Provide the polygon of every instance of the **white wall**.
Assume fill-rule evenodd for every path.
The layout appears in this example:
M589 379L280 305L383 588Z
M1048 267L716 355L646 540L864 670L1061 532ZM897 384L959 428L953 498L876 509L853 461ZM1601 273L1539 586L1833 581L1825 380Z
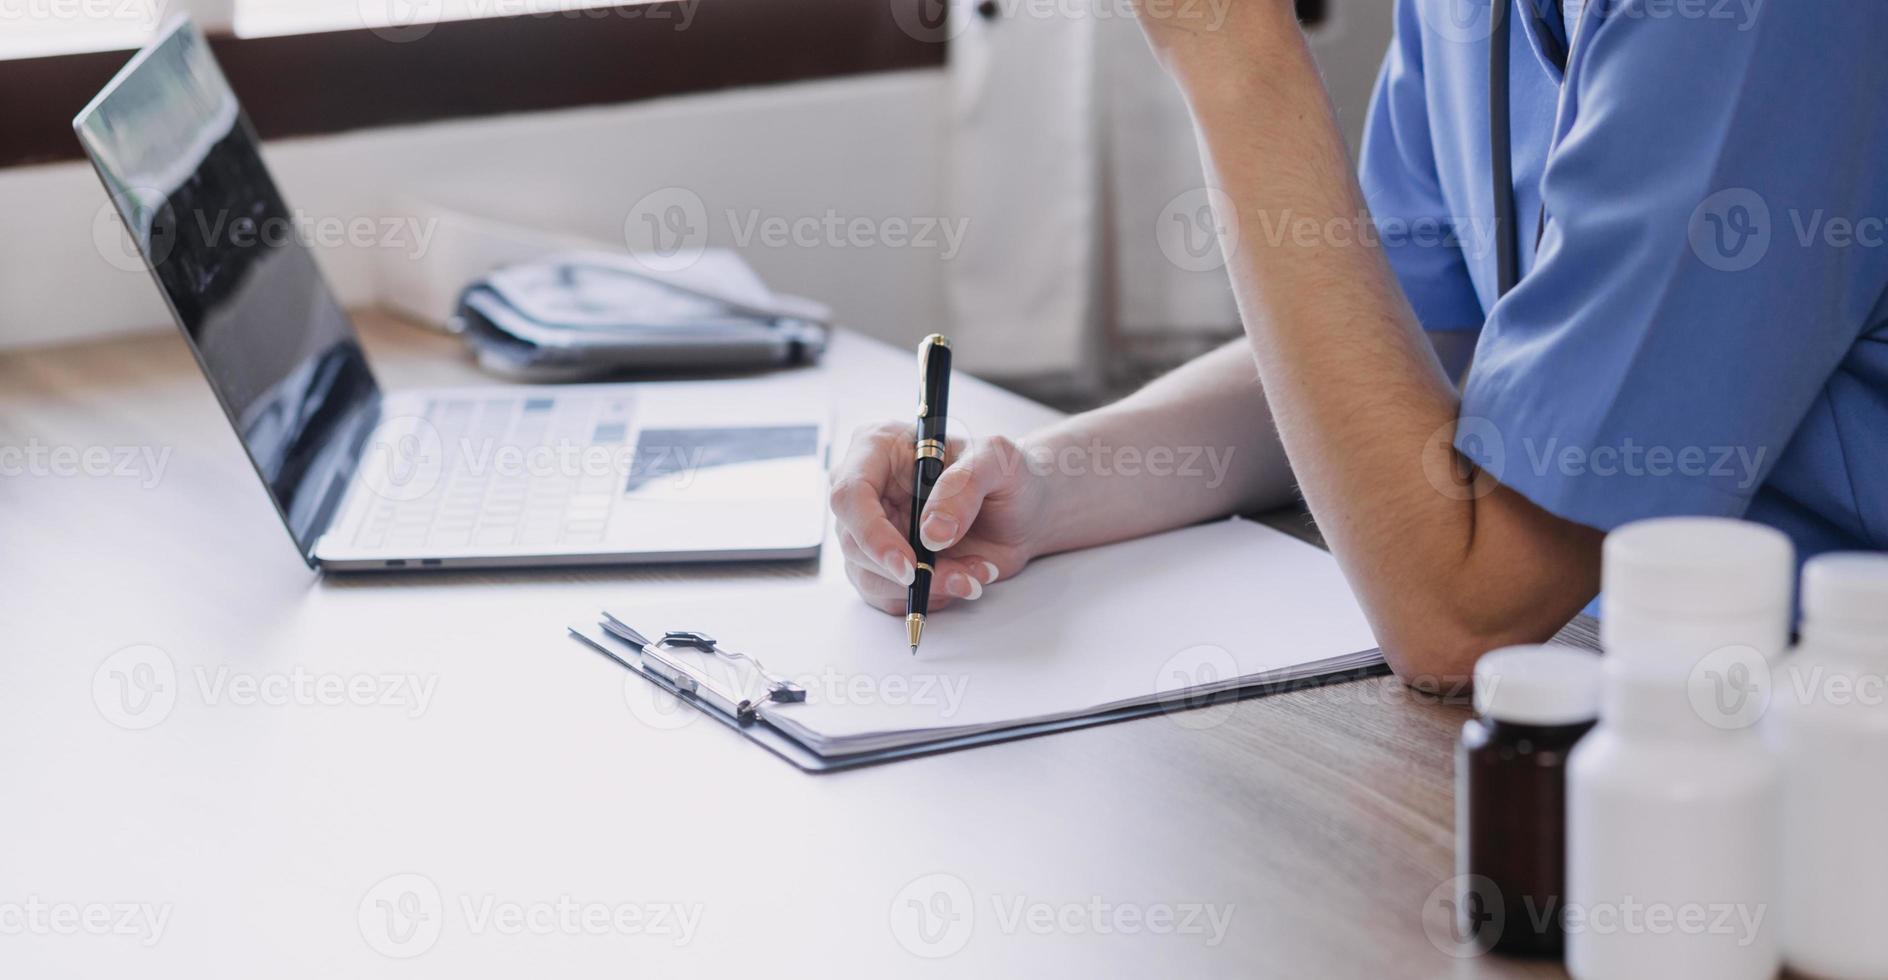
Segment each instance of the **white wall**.
M416 196L466 213L578 235L623 248L626 218L644 195L668 187L698 194L707 212L710 244L729 245L748 220L817 218L832 210L844 219L938 217L943 128L940 72L927 70L687 97L631 105L411 127L269 144L265 154L291 206L313 219L345 221L382 214L399 196ZM0 240L0 346L53 342L165 324L169 321L148 276L128 260L103 190L84 163L0 171L0 213L8 223ZM944 304L935 248L850 248L845 241L772 248L756 237L742 253L774 287L828 301L843 323L905 343L941 326ZM323 248L320 258L338 292L349 303L372 302L378 279L374 263L406 261L414 236L401 236L378 248Z

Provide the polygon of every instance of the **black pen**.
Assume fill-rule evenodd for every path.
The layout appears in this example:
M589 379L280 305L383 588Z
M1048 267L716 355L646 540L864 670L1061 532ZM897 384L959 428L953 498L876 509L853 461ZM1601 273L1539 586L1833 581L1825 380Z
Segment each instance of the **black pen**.
M919 645L928 609L928 600L934 569L935 555L922 544L919 532L920 521L936 481L945 467L946 427L952 350L948 338L935 334L925 338L918 347L920 383L921 387L915 439L913 500L908 538L916 557L914 577L907 591L907 631L911 652L915 654Z

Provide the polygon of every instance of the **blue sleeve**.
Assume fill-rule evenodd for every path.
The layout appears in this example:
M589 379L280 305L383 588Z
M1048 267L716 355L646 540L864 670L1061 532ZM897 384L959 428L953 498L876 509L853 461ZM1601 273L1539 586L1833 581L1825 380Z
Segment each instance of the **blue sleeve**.
M1473 287L1455 223L1441 187L1431 141L1428 102L1423 73L1422 31L1413 0L1397 0L1394 38L1382 65L1365 125L1358 176L1386 255L1422 326L1429 331L1480 328L1485 315Z
M1879 48L1888 31L1888 4L1855 1L1767 5L1750 21L1676 16L1661 0L1622 0L1589 12L1576 42L1561 111L1564 129L1541 185L1549 219L1534 272L1491 310L1465 390L1456 447L1503 483L1561 517L1603 530L1643 517L1679 514L1742 515L1881 300L1888 251L1880 237L1888 170L1881 99L1888 77Z

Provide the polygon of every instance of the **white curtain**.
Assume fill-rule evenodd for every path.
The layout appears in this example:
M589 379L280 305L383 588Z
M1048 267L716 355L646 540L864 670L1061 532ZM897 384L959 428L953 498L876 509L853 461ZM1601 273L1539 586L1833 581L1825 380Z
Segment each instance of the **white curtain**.
M999 375L1030 375L1068 370L1088 359L1098 307L1094 295L1098 259L1096 69L1093 18L1000 13L992 19L978 14L974 0L957 0L951 11L949 160L946 198L951 212L968 220L963 248L945 270L951 319L964 368Z
M1202 195L1200 164L1185 106L1154 59L1123 0L998 0L996 16L987 18L960 0L950 53L951 123L948 199L953 213L969 219L964 247L946 271L952 321L968 368L1012 377L1093 369L1106 336L1119 332L1176 331L1237 323L1216 245L1204 262L1188 257L1186 269L1165 257L1160 222Z
M1126 0L993 0L994 17L981 15L974 0L952 0L950 73L951 100L947 198L951 214L969 219L964 246L946 270L952 329L966 341L959 349L967 368L1002 377L1093 371L1111 347L1214 336L1238 326L1237 313L1214 235L1198 150L1184 102L1149 50ZM1343 124L1354 145L1390 28L1389 0L1330 2L1330 17L1311 38Z

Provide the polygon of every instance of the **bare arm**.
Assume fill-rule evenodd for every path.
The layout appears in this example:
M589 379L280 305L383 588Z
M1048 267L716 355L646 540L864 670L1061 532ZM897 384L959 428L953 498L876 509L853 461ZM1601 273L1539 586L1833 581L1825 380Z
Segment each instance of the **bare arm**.
M1057 511L1046 518L1045 553L1088 547L1157 532L1235 513L1252 513L1286 505L1294 496L1292 472L1259 379L1249 341L1238 341L1220 348L1164 376L1125 400L1073 417L1021 440L1020 451L1037 459L1036 470L1050 477ZM1459 374L1473 349L1473 331L1425 335L1444 365Z
M1292 498L1292 476L1258 380L1249 344L1236 341L1166 375L1123 401L1077 416L1025 438L1019 445L1032 471L1047 478L1056 505L1045 520L1044 553L1062 551L1121 540L1229 514L1250 512L1282 505Z
M1362 601L1389 658L1405 678L1464 674L1478 654L1500 644L1546 639L1597 591L1601 532L1553 516L1483 474L1466 472L1451 446L1458 398L1377 246L1355 235L1331 235L1309 245L1249 243L1229 253L1228 265L1261 380L1300 488ZM1188 99L1208 166L1249 228L1261 214L1318 227L1353 227L1369 215L1310 53L1286 1L1242 0L1219 31L1181 20L1142 19L1151 40Z

